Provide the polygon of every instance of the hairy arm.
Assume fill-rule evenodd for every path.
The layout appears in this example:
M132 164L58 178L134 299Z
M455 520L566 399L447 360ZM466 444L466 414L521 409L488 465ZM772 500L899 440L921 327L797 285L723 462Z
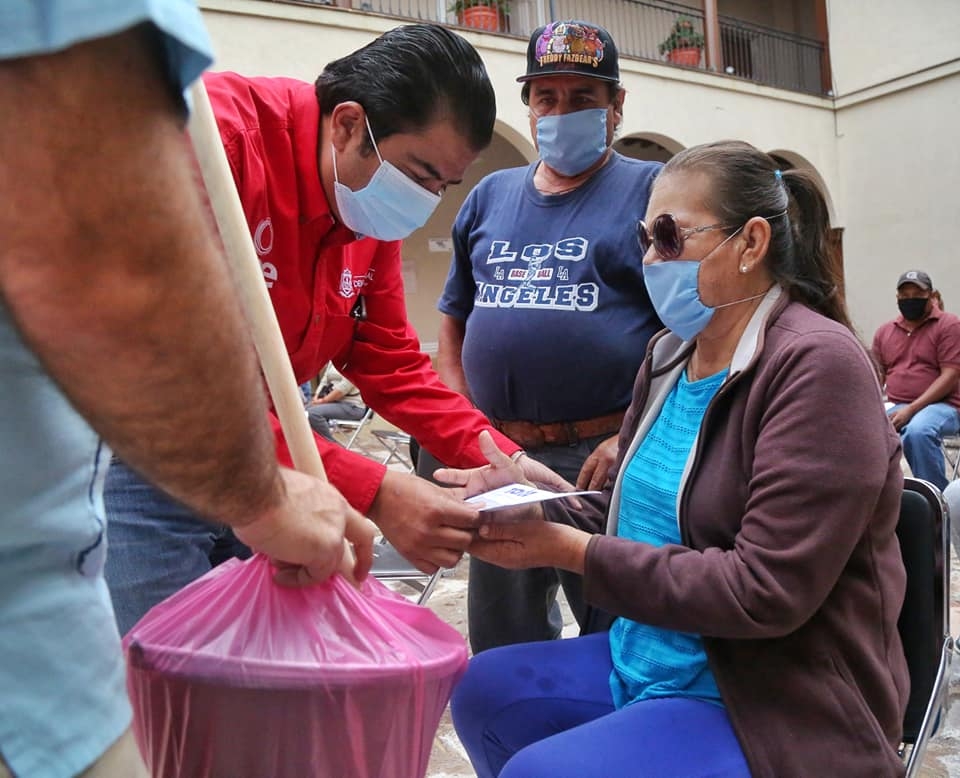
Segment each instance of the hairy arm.
M265 416L266 403L251 344L216 237L199 192L178 101L161 72L153 38L140 28L96 42L79 45L58 54L0 63L0 103L17 108L0 112L0 199L5 205L0 211L0 293L26 342L82 415L126 461L164 489L206 515L242 526L281 503L286 498ZM229 383L231 403L224 403L219 389Z

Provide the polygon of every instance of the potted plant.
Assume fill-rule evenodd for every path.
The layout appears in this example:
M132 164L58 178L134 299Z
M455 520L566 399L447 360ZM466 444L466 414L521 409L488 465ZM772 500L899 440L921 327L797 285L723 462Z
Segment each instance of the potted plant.
M458 24L488 31L506 31L506 17L510 10L509 5L509 0L456 0L449 6L448 10L456 14Z
M694 19L685 15L679 15L676 20L667 38L659 44L659 51L661 55L665 55L671 63L695 67L699 66L701 54L704 44L704 37L696 27Z

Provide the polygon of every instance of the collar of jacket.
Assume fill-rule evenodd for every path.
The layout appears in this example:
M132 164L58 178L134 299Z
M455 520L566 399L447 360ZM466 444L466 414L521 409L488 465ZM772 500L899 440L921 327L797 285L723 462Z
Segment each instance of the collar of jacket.
M633 399L643 410L639 424L623 457L614 485L609 505L606 534L616 534L624 467L633 457L658 415L668 395L685 369L695 347L692 341L684 341L669 330L663 330L651 339L641 371L644 378L642 393ZM732 359L729 372L720 391L750 367L763 348L765 332L772 321L776 319L790 301L779 285L774 285L760 302L739 340ZM688 462L681 482L685 481L690 462Z

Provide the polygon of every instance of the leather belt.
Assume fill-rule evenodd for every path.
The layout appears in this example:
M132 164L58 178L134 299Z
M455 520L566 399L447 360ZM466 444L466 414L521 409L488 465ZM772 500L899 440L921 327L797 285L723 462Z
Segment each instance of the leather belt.
M624 417L624 411L594 418L572 422L560 422L545 424L538 424L523 420L508 421L493 419L492 423L495 428L524 448L529 449L541 448L545 445L577 445L582 439L612 434L619 431Z

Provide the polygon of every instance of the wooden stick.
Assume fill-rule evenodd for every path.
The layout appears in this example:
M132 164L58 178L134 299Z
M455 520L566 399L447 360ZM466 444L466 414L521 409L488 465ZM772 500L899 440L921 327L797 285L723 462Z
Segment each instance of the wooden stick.
M191 89L192 110L188 128L227 255L251 325L253 338L270 394L296 469L326 481L326 474L304 408L303 401L268 292L225 152L223 148L213 111L202 80L197 79Z

